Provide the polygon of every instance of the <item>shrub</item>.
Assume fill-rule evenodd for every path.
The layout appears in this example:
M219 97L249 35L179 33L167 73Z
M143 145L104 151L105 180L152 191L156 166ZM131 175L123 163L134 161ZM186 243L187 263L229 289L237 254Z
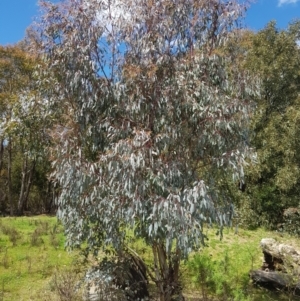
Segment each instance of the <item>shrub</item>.
M282 229L286 232L293 235L300 235L300 208L289 208L285 210L284 211L283 216L283 220Z
M215 289L213 281L213 272L212 268L213 264L212 258L207 254L196 254L192 260L188 262L188 268L193 276L192 277L192 282L197 286L195 287L200 287L202 295L203 301L208 300L208 295Z
M51 291L55 293L58 297L60 301L81 301L82 297L80 291L77 287L80 280L80 276L77 271L78 270L71 269L67 269L63 271L56 271L53 276L51 281L50 284Z
M16 246L17 242L21 237L20 233L14 228L12 227L6 226L2 224L1 225L0 224L1 228L3 234L8 236L10 241L13 245L14 246Z
M110 258L105 257L99 265L92 268L86 273L87 293L89 299L98 298L101 300L117 301L126 300L144 300L148 299L149 295L147 284L148 284L146 273L146 268L145 263L141 260L139 256L130 253L126 251L126 252Z
M202 300L205 301L212 300L212 298L217 297L217 300L236 300L243 301L250 300L250 298L247 294L245 288L248 283L248 274L239 274L235 265L230 259L228 252L225 251L223 258L217 261L213 259L210 255L205 252L195 255L188 263L188 270L192 276L191 278L195 287L200 289L202 294Z
M31 238L30 242L31 246L39 246L44 243L44 242L41 236L41 232L39 228L38 228L31 234Z

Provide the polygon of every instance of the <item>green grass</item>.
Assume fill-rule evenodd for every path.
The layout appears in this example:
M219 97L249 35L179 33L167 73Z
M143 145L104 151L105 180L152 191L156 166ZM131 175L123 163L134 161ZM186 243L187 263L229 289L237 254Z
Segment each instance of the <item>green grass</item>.
M285 234L267 231L263 229L259 229L251 231L241 229L238 234L234 234L234 230L230 229L224 229L224 238L220 241L219 236L215 235L216 230L212 229L207 232L209 239L207 242L207 246L191 256L184 267L183 276L186 294L191 298L187 300L213 300L211 298L217 298L215 300L225 300L252 301L275 300L279 301L288 300L300 300L288 293L279 291L271 292L260 288L254 287L249 277L249 271L261 268L263 260L263 255L260 246L261 239L269 237L288 244L292 245L300 251L300 247L298 239Z
M22 300L26 301L30 300L37 301L61 300L55 293L55 279L62 279L60 285L69 286L68 281L79 273L73 269L78 269L78 252L69 253L65 251L64 246L65 239L62 226L55 217L42 216L34 217L0 218L0 301ZM206 231L209 239L206 247L191 255L188 261L182 263L182 276L186 301L225 300L254 301L275 300L279 301L288 300L297 300L292 296L280 292L272 293L265 290L254 288L248 276L251 269L259 269L262 264L262 254L259 244L262 238L271 237L300 249L299 240L290 236L258 229L254 231L240 229L238 235L231 229L225 229L223 241L215 234L217 229L211 229ZM134 238L130 230L128 236L129 246L142 256L148 264L152 263L151 249L144 244L142 240ZM75 297L70 299L75 301Z
M265 289L256 287L253 285L249 277L250 270L260 269L263 262L263 255L260 246L260 242L262 238L273 238L283 243L290 244L300 251L300 242L298 238L285 234L265 230L261 228L254 230L249 230L239 229L238 234L235 234L235 229L225 228L223 232L223 238L221 241L219 235L216 235L217 229L205 230L208 238L206 242L207 246L192 254L187 262L183 262L181 267L184 292L187 301L202 301L211 300L218 301L222 300L251 301L277 301L300 300L288 293L279 291L271 292ZM132 231L129 231L128 236L131 241L130 247L134 249L142 256L146 263L151 265L152 258L151 249L145 245L141 239L134 239Z
M71 254L65 251L64 246L64 238L63 229L55 217L43 216L38 217L0 218L0 300L40 300L40 297L34 297L37 293L45 288L49 282L55 270L71 266L76 257L75 253Z

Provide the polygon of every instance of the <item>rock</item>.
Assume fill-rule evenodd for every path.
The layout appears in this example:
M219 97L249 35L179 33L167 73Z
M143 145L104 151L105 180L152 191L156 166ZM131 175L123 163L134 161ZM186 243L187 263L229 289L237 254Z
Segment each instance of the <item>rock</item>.
M270 289L284 289L293 290L295 294L300 295L300 252L290 245L278 243L274 239L270 238L263 238L260 244L264 255L264 259L261 270L250 271L250 276L254 283L261 285Z
M266 239L262 239L260 244L264 255L264 262L263 267L268 270L275 271L274 270L287 272L287 270L292 270L294 275L296 271L298 273L300 266L300 252L290 245L278 243L274 239L268 238L264 238Z

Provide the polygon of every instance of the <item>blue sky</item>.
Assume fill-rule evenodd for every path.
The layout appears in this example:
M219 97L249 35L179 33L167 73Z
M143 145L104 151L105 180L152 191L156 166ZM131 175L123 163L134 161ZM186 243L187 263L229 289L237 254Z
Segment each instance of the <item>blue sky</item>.
M274 20L277 22L277 27L284 29L287 27L288 23L297 18L300 19L300 0L256 0L256 2L251 5L247 13L245 22L247 27L253 30L258 30L263 28L269 21Z
M0 45L4 45L16 43L24 37L26 29L38 14L39 8L38 10L37 0L0 0ZM258 30L264 27L270 20L277 20L278 27L285 28L290 21L296 18L300 18L300 0L258 0L254 3L253 3L247 13L246 20L245 19L246 26L253 30Z

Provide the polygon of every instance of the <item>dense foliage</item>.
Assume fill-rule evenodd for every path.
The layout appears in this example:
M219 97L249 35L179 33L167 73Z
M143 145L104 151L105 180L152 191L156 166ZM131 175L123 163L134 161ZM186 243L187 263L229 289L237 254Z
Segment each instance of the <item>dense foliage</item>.
M289 207L297 207L299 203L299 183L300 179L299 166L299 152L300 142L299 138L300 72L300 50L297 42L299 38L300 28L300 22L291 23L287 30L279 30L273 21L256 34L248 32L244 35L244 41L240 44L246 53L244 57L244 68L255 74L259 75L262 81L261 90L261 96L256 99L257 107L256 113L252 121L252 132L251 145L256 148L259 162L247 171L247 194L243 197L248 207L246 214L250 218L245 222L254 226L263 225L275 228L283 221L283 210ZM248 208L252 213L250 215Z
M20 44L15 46L0 47L0 204L2 212L10 211L10 214L17 214L22 215L25 209L36 210L40 212L46 209L51 201L52 189L51 184L47 179L47 173L51 167L47 157L47 147L49 143L46 132L47 125L46 120L43 116L44 100L37 92L38 85L34 76L34 72L37 62L35 56L31 55L24 48L24 44Z
M245 8L236 2L210 1L125 1L71 0L55 5L46 2L42 4L45 12L36 30L34 43L48 67L40 70L41 81L46 78L44 94L48 97L49 111L59 110L62 117L51 133L57 144L52 149L54 176L61 189L58 214L65 226L69 246L79 245L86 240L89 249L97 252L102 247L112 247L118 251L122 251L126 228L132 228L137 237L141 237L153 248L153 278L158 288L161 300L169 300L180 292L179 279L179 266L181 258L186 258L190 251L199 247L204 240L203 223L217 222L221 227L231 218L232 208L229 200L214 189L216 171L222 174L232 174L234 179L243 181L245 158L252 154L247 141L249 119L253 107L251 101L258 91L256 84L246 73L236 67L234 53L223 55L217 51L236 32L232 30Z

